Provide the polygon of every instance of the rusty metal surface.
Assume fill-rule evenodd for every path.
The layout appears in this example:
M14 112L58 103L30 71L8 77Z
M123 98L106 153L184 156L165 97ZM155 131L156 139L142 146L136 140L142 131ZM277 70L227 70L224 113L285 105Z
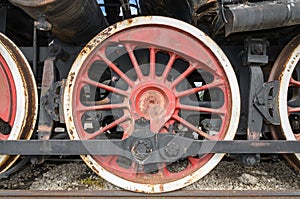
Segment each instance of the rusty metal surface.
M0 190L0 198L4 198L8 199L13 198L82 198L113 198L300 198L300 191L288 191L290 190L282 191L259 191L255 190L245 191L222 190L206 191L180 191L172 192L161 194L144 194L125 191L109 190L98 190L100 191L92 190L94 191L86 190L78 191L74 190L68 191L35 191L13 190Z
M225 15L228 23L225 24L225 29L226 35L236 32L241 32L257 30L267 29L285 26L295 25L300 23L300 1L298 0L293 1L285 0L281 0L279 1L267 1L252 3L247 3L235 5L228 5L225 10Z
M46 140L50 139L51 134L54 122L47 113L45 109L45 105L44 103L40 103L39 117L38 130L38 135L39 139ZM45 60L44 65L43 75L41 91L41 99L43 98L55 80L55 74L54 63L56 59L56 57L50 57Z
M65 42L79 45L88 42L90 39L107 26L107 23L100 9L95 0L66 0L62 1L58 0L10 0L11 3L22 9L33 18L36 20L39 18L45 19L52 24L53 27L52 32L60 39Z

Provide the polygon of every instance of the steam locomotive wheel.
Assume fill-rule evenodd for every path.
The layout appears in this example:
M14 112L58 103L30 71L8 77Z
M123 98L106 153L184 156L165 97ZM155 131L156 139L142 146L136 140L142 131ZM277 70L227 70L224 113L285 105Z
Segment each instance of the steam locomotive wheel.
M108 28L97 35L81 52L74 63L71 70L65 87L64 100L65 119L70 137L77 140L106 139L127 139L141 136L148 132L155 134L174 134L191 139L214 140L233 140L238 125L240 105L239 89L234 72L227 58L218 46L201 31L183 22L174 19L162 17L140 17L121 22ZM179 189L196 181L211 171L222 158L224 154L204 154L174 161L146 164L140 164L133 160L118 156L81 156L87 165L103 178L122 188L138 192L158 193ZM152 152L151 143L145 140L132 143L132 156L142 159ZM167 149L168 155L176 154L177 146L172 146Z
M4 35L0 33L0 91L1 95L0 102L0 140L7 140L30 139L35 124L37 113L37 91L35 81L29 65L27 61L18 48ZM17 160L18 156L14 156L0 155L0 171L1 173L5 171Z
M300 129L299 125L300 119L300 59L300 35L298 35L286 46L280 54L275 63L271 72L269 80L279 80L280 84L279 89L278 102L279 100L279 115L281 123L281 126L276 127L272 127L272 134L275 139L298 140L300 141ZM294 167L300 171L300 154L294 154L290 155L284 155L287 159Z

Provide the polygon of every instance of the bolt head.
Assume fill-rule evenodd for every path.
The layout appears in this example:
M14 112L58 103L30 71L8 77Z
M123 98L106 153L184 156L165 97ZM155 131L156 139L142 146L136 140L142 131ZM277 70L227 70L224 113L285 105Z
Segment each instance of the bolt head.
M178 143L174 142L170 142L170 144L169 142L165 148L165 151L167 155L171 156L175 156L178 155L180 147Z

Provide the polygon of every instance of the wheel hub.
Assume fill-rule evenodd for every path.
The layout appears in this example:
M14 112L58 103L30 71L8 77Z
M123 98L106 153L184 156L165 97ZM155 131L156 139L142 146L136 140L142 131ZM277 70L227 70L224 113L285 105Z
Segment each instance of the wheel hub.
M149 141L145 139L140 139L135 141L131 149L132 154L134 158L138 161L140 161L144 160L149 156L153 149L151 144L150 141Z
M173 93L166 85L149 80L144 82L133 88L132 93L130 97L130 105L131 115L134 120L147 119L145 120L150 121L150 130L153 132L158 132L165 122L170 119L174 112L176 107L175 105L176 99Z
M137 102L136 107L138 112L140 116L145 118L149 120L152 118L157 117L163 113L167 103L166 99L163 94L159 91L152 89L154 90L147 90L139 95L137 100L135 101Z

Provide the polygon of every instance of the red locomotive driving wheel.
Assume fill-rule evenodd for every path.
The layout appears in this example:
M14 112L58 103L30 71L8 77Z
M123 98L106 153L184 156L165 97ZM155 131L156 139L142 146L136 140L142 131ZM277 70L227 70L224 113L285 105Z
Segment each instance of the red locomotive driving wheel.
M65 89L64 102L65 117L69 134L72 139L88 140L93 139L125 139L135 136L142 136L145 131L155 134L175 134L186 138L208 140L228 140L233 139L238 123L240 103L239 88L232 68L227 58L218 46L201 31L183 22L173 19L161 17L140 17L119 23L106 29L96 36L81 52L71 69ZM210 172L222 158L224 154L203 154L174 161L145 164L139 164L133 160L118 156L82 156L85 162L100 176L113 183L128 190L146 192L164 192L178 189L194 182ZM142 159L152 151L150 142L143 140L133 143L131 151L134 156ZM176 152L176 146L168 148L167 154L171 155Z

